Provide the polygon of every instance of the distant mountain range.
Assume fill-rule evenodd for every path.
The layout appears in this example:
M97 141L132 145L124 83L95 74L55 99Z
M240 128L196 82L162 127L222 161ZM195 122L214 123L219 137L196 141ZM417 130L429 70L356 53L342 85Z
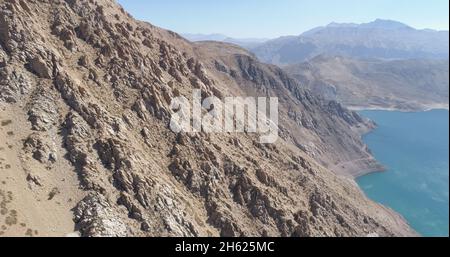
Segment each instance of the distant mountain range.
M183 36L193 41L219 41L233 43L248 49L256 55L261 61L280 66L303 85L328 99L336 100L349 107L397 109L406 110L421 110L434 107L448 107L449 95L449 64L448 60L449 52L449 32L427 29L419 30L397 21L378 19L372 22L360 24L352 23L331 23L327 26L317 27L305 32L298 36L286 36L271 40L259 39L233 39L220 34L203 35L199 34L187 34Z
M262 61L274 64L283 65L299 63L313 58L319 55L328 55L333 56L337 55L361 58L398 59L428 58L435 59L448 59L449 31L439 31L428 29L418 30L399 22L388 20L378 19L372 22L360 24L350 23L332 23L323 27L318 27L308 31L298 36L288 36L282 37L265 42L256 46L251 49Z
M194 42L203 41L215 41L231 43L248 49L256 47L261 44L271 39L263 38L234 38L221 34L181 34L182 36L190 41Z
M336 100L349 107L358 108L366 108L412 110L422 110L432 108L448 108L449 96L449 60L420 59L398 60L360 59L339 56L331 57L322 55L302 63L285 66L284 70L299 81L303 85L330 100Z

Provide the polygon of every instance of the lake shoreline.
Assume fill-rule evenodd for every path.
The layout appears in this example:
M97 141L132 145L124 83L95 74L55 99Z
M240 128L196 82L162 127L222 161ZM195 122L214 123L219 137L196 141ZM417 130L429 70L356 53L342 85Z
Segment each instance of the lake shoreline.
M359 105L351 106L353 105L346 106L349 110L356 111L388 111L409 112L424 112L434 110L445 110L449 111L449 104L447 103L438 103L434 104L426 104L422 105L422 107L415 108L389 107L384 107L369 105L371 106L357 106Z
M445 197L446 187L442 181L448 181L448 158L440 155L447 156L448 146L438 142L448 142L444 133L448 136L448 109L442 108L435 108L430 110L413 111L411 115L404 115L405 111L379 110L364 110L368 113L359 113L362 117L371 119L378 124L375 128L361 135L365 144L370 147L372 156L378 161L388 166L384 174L378 170L370 172L364 170L354 178L359 187L366 196L381 205L393 210L401 215L420 236L439 236L448 234L448 224L444 224L446 219L448 223L448 214L442 206L440 201L448 201L448 193ZM433 149L437 152L422 159L424 147L429 150ZM435 163L441 163L442 159L444 164L436 168ZM441 156L437 159L429 159L437 156ZM415 201L408 201L409 197ZM426 135L425 139L420 135ZM433 176L427 175L432 172Z
M444 110L449 111L449 104L429 104L426 108L420 109L407 109L391 108L387 108L372 106L371 107L365 106L347 106L348 109L354 111L358 112L363 111L380 111L399 112L410 113L421 112L425 112L435 110ZM363 169L353 172L349 172L355 180L360 177L368 175L374 173L379 173L386 172L387 168L382 164L371 154L373 158L380 166L376 167L367 166L367 168ZM377 129L378 125L376 125L376 121L372 120L375 124L375 127L360 132L361 140L365 136L371 133ZM367 143L366 146L370 149ZM366 118L368 117L363 117Z

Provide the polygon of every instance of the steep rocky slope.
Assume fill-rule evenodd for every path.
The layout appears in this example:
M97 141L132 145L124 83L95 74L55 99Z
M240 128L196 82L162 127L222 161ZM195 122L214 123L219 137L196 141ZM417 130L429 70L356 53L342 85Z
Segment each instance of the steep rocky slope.
M319 56L307 62L286 66L284 70L314 92L324 95L327 99L336 100L348 107L359 108L378 108L408 110L422 110L437 107L448 108L449 96L449 65L448 60L426 60L422 59L386 61L373 59L359 59L337 56Z
M239 48L216 42L196 43L196 50L203 59L205 64L211 71L216 70L220 72L216 76L222 85L227 85L220 91L228 93L225 95L275 96L279 97L280 131L280 136L285 140L305 152L326 167L339 174L357 176L372 171L379 171L383 169L373 158L367 150L365 145L361 142L360 133L366 132L375 126L369 121L365 120L355 113L347 110L339 104L333 101L327 101L313 94L309 90L287 75L278 67L260 63L251 53Z
M373 125L336 103L322 100L301 87L278 68L262 64L244 50L229 45L212 43L192 44L173 33L133 19L113 1L37 0L0 0L0 201L0 234L5 235L72 235L74 231L83 236L364 236L370 235L401 236L416 235L398 214L366 198L351 177L343 176L377 165L360 141L358 133ZM280 96L281 139L275 144L260 144L257 135L248 133L236 134L174 133L168 128L171 111L169 104L172 97L182 95L189 96L194 88L201 88L203 96L251 95Z

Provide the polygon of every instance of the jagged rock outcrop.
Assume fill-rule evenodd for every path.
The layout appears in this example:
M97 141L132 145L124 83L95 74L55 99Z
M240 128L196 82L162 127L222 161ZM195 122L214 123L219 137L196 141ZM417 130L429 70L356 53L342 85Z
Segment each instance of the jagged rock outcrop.
M77 229L84 235L99 236L127 236L127 228L126 223L123 222L115 209L108 203L106 198L100 194L91 193L76 205L74 212L74 218L77 225Z
M356 131L371 126L357 115L334 103L326 101L303 88L277 68L259 63L253 56L243 50L230 45L192 44L175 34L134 19L112 0L84 1L0 0L0 61L0 99L1 115L16 112L27 124L22 130L33 131L22 138L23 156L19 156L17 163L26 163L30 154L51 172L59 173L66 161L78 178L77 200L59 203L73 212L74 227L83 236L364 236L375 233L384 236L405 236L415 234L399 215L367 199L351 178L336 175L362 167L341 167L338 163L371 157ZM201 89L201 96L277 96L280 100L280 139L273 145L260 144L257 135L249 133L236 134L174 133L169 128L171 99L175 96L190 96L193 89ZM47 200L51 201L64 194L67 188L57 188ZM40 185L39 175L33 173L27 180ZM14 169L21 170L23 166L17 165ZM18 213L30 211L25 208Z

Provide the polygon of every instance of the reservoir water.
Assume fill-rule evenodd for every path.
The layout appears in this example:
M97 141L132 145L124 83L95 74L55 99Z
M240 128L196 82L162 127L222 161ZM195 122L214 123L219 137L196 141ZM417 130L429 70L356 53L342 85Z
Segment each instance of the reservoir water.
M378 128L364 136L364 140L371 150L377 160L387 168L386 172L374 173L358 178L357 181L368 197L393 209L402 215L417 232L424 236L449 236L449 112L445 110L431 110L433 111L407 113L390 111L361 111L360 114L373 120L378 124Z

